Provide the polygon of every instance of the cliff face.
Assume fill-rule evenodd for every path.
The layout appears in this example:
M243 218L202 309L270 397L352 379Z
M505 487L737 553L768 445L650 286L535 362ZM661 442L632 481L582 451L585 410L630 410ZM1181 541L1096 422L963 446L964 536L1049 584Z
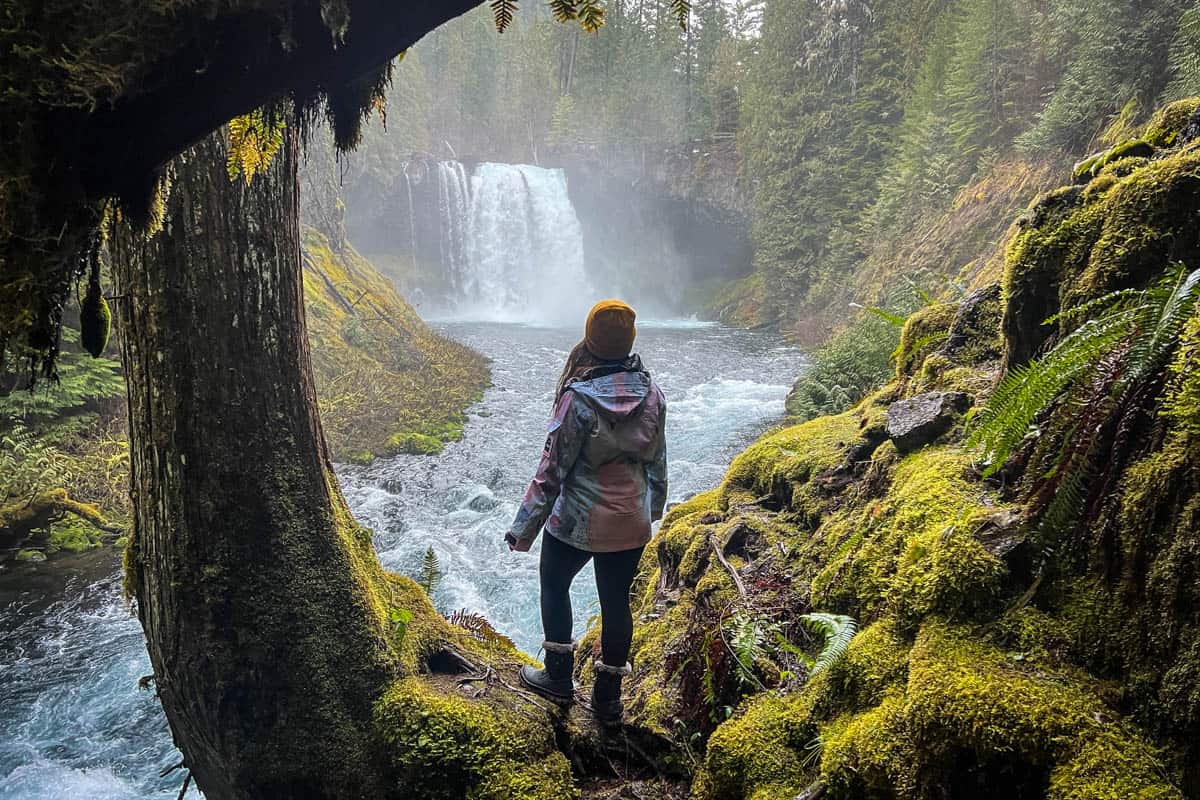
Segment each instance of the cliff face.
M627 290L632 296L648 298L676 311L699 311L717 287L748 275L752 269L748 197L739 177L739 162L734 139L697 141L676 147L616 148L609 152L573 151L556 154L553 162L567 170L569 192L581 222L588 273L637 276Z
M1007 237L1002 279L950 304L932 306L908 318L894 380L850 411L770 433L736 459L721 486L673 508L647 552L637 583L632 720L699 753L692 791L695 798L793 798L820 790L832 797L936 797L1171 798L1200 796L1196 743L1200 738L1200 380L1200 313L1192 299L1158 327L1136 324L1089 356L1086 378L1065 380L995 472L965 440L1000 379L1057 343L1079 341L1115 313L1132 313L1163 281L1200 268L1200 101L1168 106L1145 129L1136 155L1108 150L1068 187L1035 201ZM800 614L827 611L856 620L858 629L843 656L813 663L824 639ZM1125 382L1147 341L1156 341L1164 366ZM1048 326L1041 321L1069 309L1080 309ZM1169 325L1182 334L1154 340Z

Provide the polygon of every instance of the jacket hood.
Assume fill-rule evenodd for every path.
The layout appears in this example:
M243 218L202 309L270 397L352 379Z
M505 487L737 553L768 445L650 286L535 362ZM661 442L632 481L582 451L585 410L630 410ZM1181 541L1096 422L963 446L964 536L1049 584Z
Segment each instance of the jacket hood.
M644 371L623 371L602 375L588 380L572 382L567 388L590 401L597 410L613 418L620 419L633 415L639 411L652 391L653 385L650 374Z

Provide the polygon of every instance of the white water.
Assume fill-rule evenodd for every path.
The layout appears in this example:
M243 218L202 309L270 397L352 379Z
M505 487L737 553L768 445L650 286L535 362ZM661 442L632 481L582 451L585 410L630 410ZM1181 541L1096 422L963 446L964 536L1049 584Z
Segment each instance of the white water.
M62 566L28 568L0 576L0 799L93 798L97 800L174 799L183 776L178 772L159 780L158 771L179 761L154 694L136 690L137 678L150 672L140 630L120 599L115 558L107 552L91 555L73 568L75 575L63 586ZM557 373L579 330L507 324L458 322L442 329L492 358L494 385L471 412L463 441L450 445L441 457L395 457L366 468L342 468L339 473L354 514L374 528L381 559L391 568L414 575L425 548L434 546L446 574L434 600L445 611L463 607L482 612L526 650L535 654L542 638L537 610L536 553L511 554L501 540L540 453ZM717 483L732 456L781 415L788 385L802 367L801 354L769 336L699 323L641 323L638 349L668 396L670 497L673 502ZM577 636L594 608L590 569L580 576L574 589Z
M591 304L605 296L605 286L585 274L582 230L567 191L565 172L528 165L481 163L468 170L461 162L445 161L429 165L425 170L434 185L418 196L415 208L411 182L405 172L409 230L417 258L435 261L445 273L451 296L444 298L436 312L443 317L490 321L563 324L580 318ZM418 237L416 219L421 203L436 205L435 230ZM436 237L436 254L428 241ZM422 209L421 219L428 219L427 209Z

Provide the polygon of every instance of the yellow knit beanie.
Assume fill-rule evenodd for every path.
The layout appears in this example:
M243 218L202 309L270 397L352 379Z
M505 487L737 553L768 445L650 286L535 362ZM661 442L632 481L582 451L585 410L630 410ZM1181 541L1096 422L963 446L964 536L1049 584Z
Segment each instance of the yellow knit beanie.
M636 335L635 319L637 314L630 306L620 300L605 300L596 304L588 315L585 332L585 346L597 358L608 361L618 361L624 359L631 353Z

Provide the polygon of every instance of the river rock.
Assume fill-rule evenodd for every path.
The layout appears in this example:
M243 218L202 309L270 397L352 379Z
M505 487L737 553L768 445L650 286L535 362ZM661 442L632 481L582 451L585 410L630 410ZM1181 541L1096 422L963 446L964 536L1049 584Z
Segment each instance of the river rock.
M964 392L929 392L890 404L887 411L887 433L901 452L910 452L930 443L950 428L957 414L969 407L970 399Z

